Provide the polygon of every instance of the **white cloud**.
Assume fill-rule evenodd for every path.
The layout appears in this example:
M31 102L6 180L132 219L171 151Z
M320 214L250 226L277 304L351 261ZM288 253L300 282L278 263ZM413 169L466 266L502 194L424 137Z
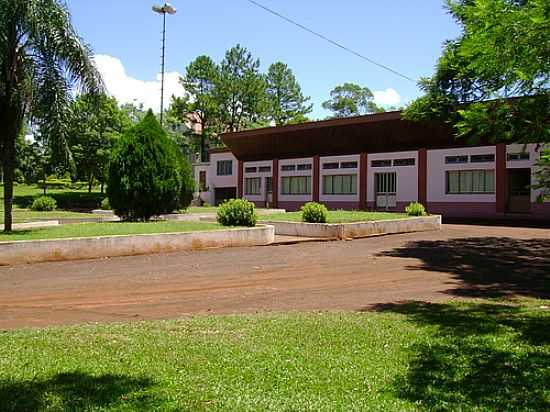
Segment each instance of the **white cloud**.
M145 110L150 108L156 112L160 112L160 100L161 78L160 73L156 75L156 80L146 81L135 78L128 75L124 66L120 59L106 55L96 55L94 58L96 65L102 76L108 93L116 98L120 104L127 103L143 103ZM167 72L165 75L165 94L164 105L166 110L168 106L172 95L180 96L184 95L184 89L179 82L180 74L177 72Z
M387 88L386 90L378 91L373 91L374 99L375 103L379 105L386 106L396 106L400 104L402 100L400 95L395 89L391 88Z

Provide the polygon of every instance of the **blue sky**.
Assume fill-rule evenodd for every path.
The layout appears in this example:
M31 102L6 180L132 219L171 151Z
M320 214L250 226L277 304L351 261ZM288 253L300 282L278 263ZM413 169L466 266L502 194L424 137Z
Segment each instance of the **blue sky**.
M238 43L248 48L261 62L264 70L274 61L283 61L292 68L306 95L311 96L315 105L313 118L324 118L327 114L321 107L321 103L328 98L330 90L337 84L353 82L366 86L375 91L380 103L395 103L396 91L402 105L420 94L416 84L383 70L337 48L267 13L244 0L210 0L194 1L172 0L172 4L178 9L178 14L168 17L167 70L167 87L170 92L182 93L177 84L178 73L183 73L187 64L199 55L205 54L220 62L226 50ZM431 75L444 41L458 36L459 28L443 8L443 0L399 0L385 1L363 0L258 0L264 4L341 43L414 79ZM66 0L79 34L92 46L109 89L120 101L137 100L155 108L159 88L158 79L160 52L161 17L150 10L154 0Z

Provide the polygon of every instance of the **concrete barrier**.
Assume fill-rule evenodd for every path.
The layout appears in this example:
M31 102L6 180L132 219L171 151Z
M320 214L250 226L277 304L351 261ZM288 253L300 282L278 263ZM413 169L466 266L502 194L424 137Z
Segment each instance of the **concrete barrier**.
M274 226L276 235L281 235L316 238L330 238L334 239L357 238L378 235L437 230L441 229L441 216L435 214L434 216L414 217L400 219L364 222L358 222L335 224L321 224L297 222L275 222L267 221L262 223Z
M263 225L252 228L239 228L223 230L178 233L111 236L28 241L0 242L0 265L12 265L38 262L71 260L164 253L212 248L268 245L274 243L274 226Z

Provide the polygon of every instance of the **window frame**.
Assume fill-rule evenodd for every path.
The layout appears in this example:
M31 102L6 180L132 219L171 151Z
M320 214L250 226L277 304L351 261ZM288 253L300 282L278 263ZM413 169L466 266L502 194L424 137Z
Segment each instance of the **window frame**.
M233 160L229 159L225 159L227 160L218 160L216 164L217 170L217 176L232 176L233 174ZM225 170L222 165L226 165L225 166L229 165L228 170ZM229 173L224 173L228 171L229 169Z
M491 195L496 193L496 184L495 177L496 179L496 174L494 169L468 169L464 170L449 170L445 171L445 195ZM474 183L474 179L475 173L483 173L483 177L484 191L462 191L460 187L463 181L463 175L471 174L471 183L470 185L473 189ZM450 191L450 178L451 174L458 174L458 191ZM492 173L492 190L487 192L487 177L488 173Z
M312 175L304 175L302 176L298 175L296 176L281 176L281 195L290 196L311 195L312 191ZM292 193L292 182L294 179L297 180L305 179L305 184L306 192L300 192ZM288 179L289 183L288 186L290 190L285 192L285 179Z
M335 195L348 196L357 195L358 189L357 178L357 174L336 174L334 175L323 175L323 180L322 185L323 191L323 195L333 196ZM351 178L351 181L349 183L350 192L343 191L339 192L335 192L335 180L340 177L342 180L345 178ZM327 189L327 180L332 180L330 185L331 189L330 193ZM344 189L344 180L342 182L342 189Z
M249 178L245 178L245 195L256 196L261 195L262 193L262 178L260 177L247 177ZM257 191L251 191L252 185L249 185L249 182L253 182L257 183Z

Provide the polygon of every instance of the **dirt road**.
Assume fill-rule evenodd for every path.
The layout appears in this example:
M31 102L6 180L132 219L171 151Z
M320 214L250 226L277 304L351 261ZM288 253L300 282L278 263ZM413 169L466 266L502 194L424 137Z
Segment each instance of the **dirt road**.
M308 310L364 310L375 304L411 300L439 301L464 297L521 295L550 298L550 230L546 229L445 225L443 231L388 236L349 241L310 243L295 245L227 249L158 255L56 263L48 263L11 267L0 267L0 329L89 322L174 318L194 313L219 313Z

